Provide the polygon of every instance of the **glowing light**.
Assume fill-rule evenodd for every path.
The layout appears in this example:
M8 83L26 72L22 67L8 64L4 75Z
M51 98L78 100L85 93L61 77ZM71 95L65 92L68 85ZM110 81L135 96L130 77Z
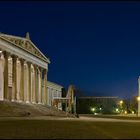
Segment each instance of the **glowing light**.
M91 108L92 111L95 111L95 108Z
M140 97L137 97L137 100L140 101Z
M120 111L118 110L120 109L116 108L116 112Z
M102 108L99 108L99 110L102 110Z
M2 53L1 49L0 52L1 53Z
M123 100L122 101L121 99L120 104L123 104Z
M126 114L127 114L127 111L123 112Z
M132 111L132 114L134 114L134 111Z

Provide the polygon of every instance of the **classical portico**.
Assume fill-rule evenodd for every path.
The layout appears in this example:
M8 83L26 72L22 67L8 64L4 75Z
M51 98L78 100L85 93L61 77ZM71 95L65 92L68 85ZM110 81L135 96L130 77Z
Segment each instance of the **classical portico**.
M9 35L4 34L0 33L0 100L6 100L13 101L30 103L47 104L47 79L48 65L50 62L48 58L38 49L30 39L29 34L27 33L25 38Z

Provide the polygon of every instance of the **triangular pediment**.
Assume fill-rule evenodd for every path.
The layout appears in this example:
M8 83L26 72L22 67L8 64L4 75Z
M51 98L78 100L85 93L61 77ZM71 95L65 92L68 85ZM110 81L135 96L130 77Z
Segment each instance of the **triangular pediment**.
M34 44L31 40L25 38L13 36L11 35L0 34L0 37L6 41L7 41L17 46L18 47L19 47L30 53L35 56L49 63L50 63L49 59L44 55L43 54Z

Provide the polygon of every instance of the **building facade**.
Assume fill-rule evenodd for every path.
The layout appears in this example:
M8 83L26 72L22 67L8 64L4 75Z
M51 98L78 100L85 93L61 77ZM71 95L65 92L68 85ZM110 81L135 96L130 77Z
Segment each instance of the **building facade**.
M36 46L30 39L29 34L27 33L25 38L23 37L19 37L0 33L0 100L16 101L18 102L35 103L49 105L51 105L51 101L52 97L56 94L61 97L61 92L60 88L57 84L53 83L47 81L48 65L50 61Z
M77 97L77 104L76 109L77 107L77 112L80 114L95 114L93 113L97 114L95 113L106 114L114 114L118 113L116 111L117 106L118 108L118 104L120 100L119 97L112 97L104 96L106 97L100 96L102 97L97 97L91 96L93 97L89 97L85 96L87 97Z
M62 96L62 89L63 87L62 86L52 82L48 81L47 84L47 94L48 92L47 96L48 94L47 100L48 106L54 106L53 103L54 99L59 98L63 97ZM62 103L58 103L58 106L55 107L58 108L60 110L62 110Z

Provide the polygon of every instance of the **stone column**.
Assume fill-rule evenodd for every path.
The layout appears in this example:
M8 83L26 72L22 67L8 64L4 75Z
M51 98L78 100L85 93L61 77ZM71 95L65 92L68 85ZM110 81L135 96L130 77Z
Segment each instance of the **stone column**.
M24 62L24 101L27 103L29 103L29 98L28 89L29 83L28 76L29 78L28 69L27 63L25 60Z
M37 94L37 67L38 66L34 65L34 99L36 104L38 102L37 97L38 97Z
M0 51L0 100L4 100L4 65L3 54L1 50Z
M48 70L44 69L44 104L47 104L47 71Z
M20 100L23 101L24 101L24 59L20 59L21 68L21 72L20 85Z
M44 103L43 102L42 89L42 71L43 73L42 68L40 68L40 76L39 89L39 93L40 103Z
M5 58L4 65L4 99L8 99L9 88L8 85L8 59L9 53L5 52L3 53L4 55L4 60Z
M34 93L33 95L34 91L34 68L32 64L31 65L31 101L33 104L34 100L33 98L35 97L33 97Z
M33 84L32 82L33 87L32 96L32 103L36 103L36 67L37 66L33 65L33 70L34 68L33 73L34 73L33 78L33 82L32 80Z
M12 101L18 100L17 99L17 68L16 70L17 62L17 56L13 55L12 56Z
M38 87L39 83L39 81L38 77L39 79L38 74L38 66L35 65L35 103L38 103L39 94L38 96L39 93L38 90L39 85Z
M50 105L50 97L49 88L47 86L47 105L51 106Z
M41 71L38 67L38 104L41 104L41 77L42 79L41 75Z
M29 62L27 62L28 68L28 92L29 96L28 94L29 98L29 102L33 101L31 99L31 63Z
M17 67L16 65L17 79L16 77L17 81L17 95L16 93L17 97L17 101L20 102L21 100L20 86L21 76L21 64L19 58L17 58L17 64L16 62Z

